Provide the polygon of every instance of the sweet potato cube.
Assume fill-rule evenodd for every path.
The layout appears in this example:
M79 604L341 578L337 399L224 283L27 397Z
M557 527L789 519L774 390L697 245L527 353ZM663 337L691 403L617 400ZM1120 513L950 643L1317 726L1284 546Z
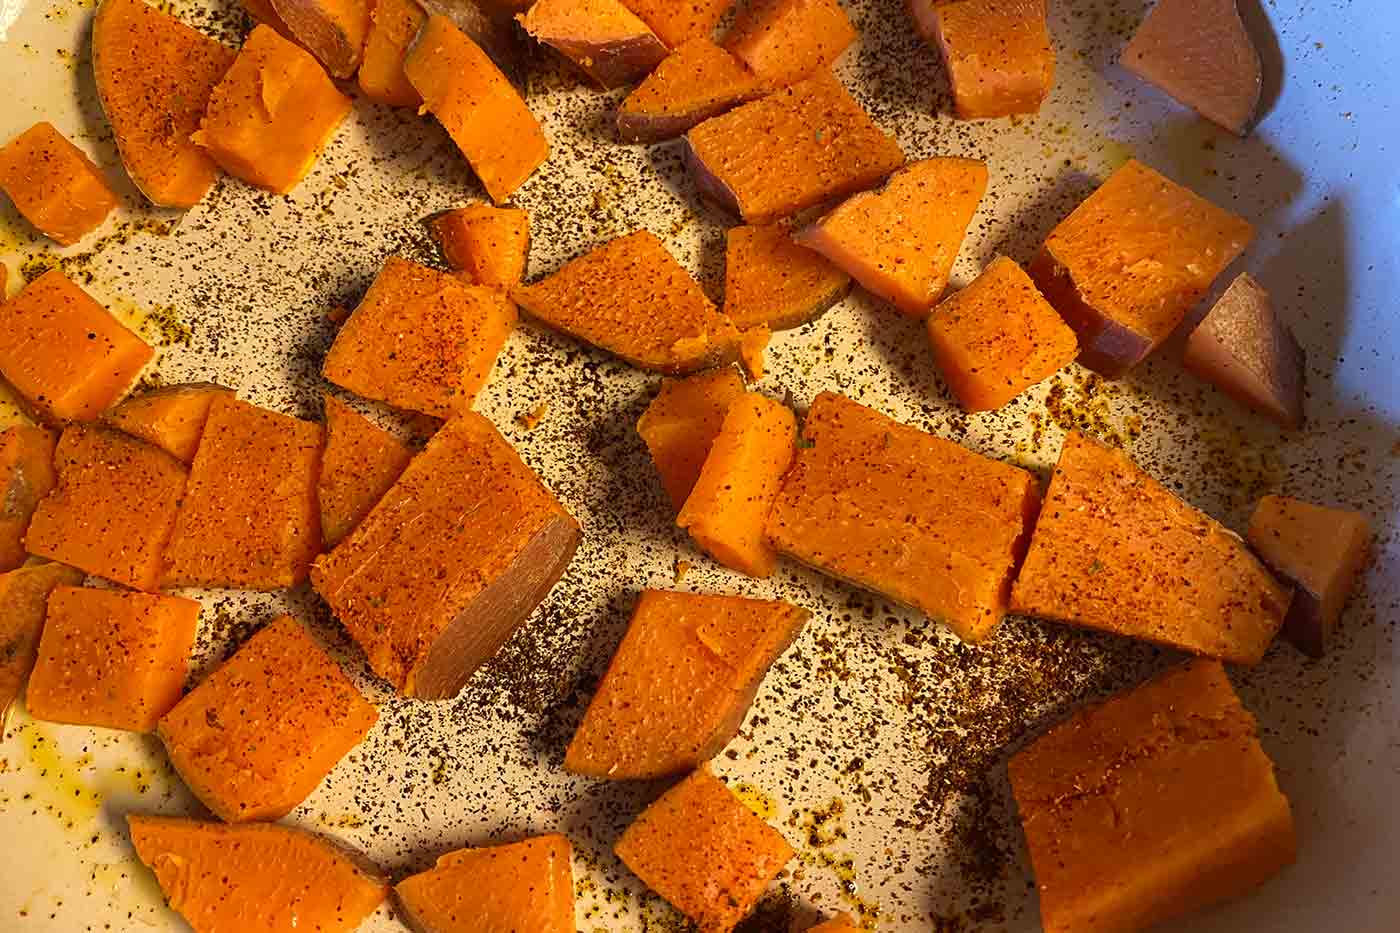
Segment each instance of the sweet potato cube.
M195 139L225 171L248 183L281 194L289 193L307 175L351 108L351 100L342 94L313 56L266 25L259 25L253 30L230 69L210 95L208 106Z
M314 55L333 77L348 78L354 75L361 61L370 26L372 0L271 0L273 7L300 44Z
M701 548L725 566L751 576L768 578L775 568L777 556L764 537L765 521L777 495L780 481L793 462L797 430L796 418L788 407L754 393L748 393L731 403L692 491L678 515L677 524L686 529Z
M473 412L448 420L356 530L333 551L318 558L311 576L316 589L363 649L373 669L407 696L438 700L455 696L471 675L528 618L562 574L580 540L579 526L488 420Z
M1282 624L1291 597L1249 551L1237 535L1181 500L1120 452L1075 432L1067 434L1026 559L1012 592L1011 610L1176 647L1187 652L1246 665L1257 664Z
M733 324L717 310L697 283L653 233L642 230L614 240L573 261L541 281L512 289L511 296L523 310L551 327L613 353L637 367L672 374L684 374L718 365L735 358L739 336Z
M1251 891L1294 860L1296 847L1291 807L1277 786L1272 764L1258 742L1255 720L1242 706L1219 662L1198 660L1176 668L1132 690L1078 713L1011 758L1010 775L1040 896L1041 921L1046 933L1077 933L1094 930L1141 930Z
M170 907L180 914L195 931L237 930L241 933L267 933L303 929L324 933L350 933L387 897L388 887L382 879L360 867L364 860L344 848L342 844L301 829L266 823L231 826L220 823L130 813L127 818L132 843L139 858L153 871Z
M985 411L999 409L1026 388L1045 379L1073 361L1079 351L1075 334L1042 296L1032 280L1013 260L999 256L968 286L939 304L926 321L936 363L953 393L966 411Z
M861 933L862 929L848 914L841 913L809 929L806 933Z
M137 589L152 591L159 589L163 551L170 539L185 490L187 471L182 464L160 449L117 432L96 427L73 426L62 432L54 456L58 484L35 512L26 537L27 551Z
M651 805L631 824L613 849L617 855L645 884L697 924L702 933L726 933L749 914L772 880L795 853L783 836L758 817L703 765Z
M5 191L23 216L39 231L62 245L74 244L100 225L119 202L96 165L49 122L39 122L0 149L0 189Z
M59 563L42 563L0 573L0 719L23 691L37 657L38 647L46 616L48 601L53 590L60 586L76 586L83 581L84 573Z
M272 0L239 0L239 4L255 24L265 24L272 28L289 41L299 42L296 36L277 11Z
M529 838L512 844L457 850L440 857L432 869L410 876L395 886L395 895L414 929L430 933L475 933L498 930L525 933L575 933L575 915L571 845L565 836L553 834Z
M829 69L859 34L837 0L752 0L743 9L725 37L723 46L748 65L751 70L771 88L790 84L820 70Z
M326 550L332 549L367 516L374 506L397 480L412 459L412 452L399 440L327 392L324 396L326 439L317 491L321 518L321 528Z
M940 53L952 87L956 116L966 120L990 118L1037 112L1054 84L1055 54L1047 24L1048 0L910 0L909 8L921 37Z
M398 257L390 257L355 311L340 330L323 364L325 378L358 394L405 409L444 418L470 409L515 324L516 313L512 304L496 289L465 285L455 277Z
M254 406L227 395L214 399L190 474L187 491L165 557L163 586L222 587L269 591L291 587L305 580L321 542L316 494L322 443L322 426Z
M157 446L187 465L192 463L202 437L210 408L216 398L232 395L233 390L213 383L191 383L162 387L125 400L102 416L103 423Z
M477 204L444 213L433 220L431 227L450 266L463 272L469 283L509 289L519 284L525 272L530 242L530 221L528 211L516 208L497 208L482 204Z
M765 354L772 337L772 332L768 327L760 325L742 332L739 347L739 362L747 380L754 383L763 379L766 369Z
M423 103L422 97L409 81L404 69L404 62L412 42L428 17L414 0L375 0L371 14L371 23L357 77L359 88L371 100L388 106L417 107Z
M34 513L56 484L54 454L57 436L44 428L20 424L0 432L0 571L8 571L23 565L27 556L24 539Z
M734 0L623 0L624 4L647 24L670 49L677 49L685 43L696 38L710 38L719 22L727 11L733 6Z
M768 669L794 639L811 613L786 602L649 590L642 594L625 636L569 746L564 767L571 772L609 779L655 779L691 771L716 756L738 731Z
M891 177L883 188L855 195L793 237L797 243L827 257L873 294L888 301L905 314L924 318L942 296L969 226L988 184L988 171L984 162L959 158L934 158L912 163Z
M847 295L851 284L850 276L819 253L794 243L787 229L780 224L731 227L727 233L724 313L742 330L762 325L774 330L796 327L818 316Z
M553 48L572 62L603 88L610 89L634 83L652 71L667 55L667 48L645 23L618 0L537 0L528 11L516 17L521 25L533 38Z
M730 405L744 394L744 380L732 366L701 373L681 380L667 379L638 422L637 429L647 446L654 464L676 511L680 511L695 485L713 443L719 433Z
M161 719L157 731L176 770L193 792L212 812L229 823L279 819L301 803L345 754L356 746L377 720L377 714L337 665L291 616L282 616L260 630Z
M1081 348L1080 362L1110 378L1120 377L1155 350L1175 329L1216 278L1241 253L1254 235L1252 225L1134 160L1123 166L1052 231L1028 270L1045 296L1077 333Z
M30 283L20 294L0 305L0 375L42 416L59 421L93 419L123 394L144 366L148 363L155 352L59 270L52 269Z
M181 697L201 606L198 602L173 596L60 586L49 597L46 619L25 701L29 711L37 719L142 732L150 731Z
M944 622L965 642L982 641L1004 616L1014 570L1022 555L1039 502L1038 482L1030 472L980 456L951 442L909 427L841 396L824 392L816 397L807 416L795 464L784 479L765 532L776 550L832 575L880 593Z
M1259 501L1251 518L1247 536L1249 543L1273 571L1295 586L1295 594L1282 628L1284 636L1309 655L1321 658L1326 652L1343 609L1352 592L1371 549L1372 533L1369 519L1359 512L1319 506L1281 496L1266 496Z
M623 102L617 116L619 135L626 142L655 142L680 136L698 124L760 94L757 78L740 60L705 37L697 37L686 42L667 56Z

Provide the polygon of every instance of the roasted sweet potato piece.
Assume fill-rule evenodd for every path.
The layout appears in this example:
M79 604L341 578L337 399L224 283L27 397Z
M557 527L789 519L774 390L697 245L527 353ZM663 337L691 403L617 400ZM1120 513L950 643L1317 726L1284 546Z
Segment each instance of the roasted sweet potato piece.
M910 12L923 39L939 51L951 82L957 118L972 120L1037 112L1054 86L1055 54L1047 24L1048 0L909 0Z
M924 318L941 297L969 226L988 184L988 170L984 162L959 158L934 158L912 163L892 176L883 188L855 195L793 237L796 243L823 254L873 294L888 301L905 314Z
M211 405L203 437L190 472L187 491L165 556L163 586L222 587L270 591L293 586L307 579L310 563L322 544L316 495L322 440L321 426L261 408L229 396L219 396Z
M550 46L570 60L603 88L610 89L633 83L650 73L667 55L667 48L645 23L618 0L536 0L527 12L516 17L522 26L534 39Z
M35 662L51 592L58 586L76 586L83 581L84 573L59 563L42 563L0 573L0 720L9 707L21 694Z
M26 537L28 552L65 563L91 574L141 590L156 591L160 586L162 553L169 540L186 486L186 467L160 449L117 432L95 427L73 426L62 432L54 456L58 484L35 512Z
M470 411L451 420L438 431L364 521L334 551L319 558L312 572L313 584L364 651L373 669L406 695L429 699L453 698L475 670L524 622L561 576L580 540L579 526L488 420Z
M862 928L856 924L849 914L841 913L809 929L806 933L861 933Z
M726 933L751 912L766 887L795 853L786 840L742 803L708 768L703 766L659 798L630 824L613 851L645 884L697 924L703 933Z
M239 0L239 4L255 24L265 24L272 28L289 41L299 42L297 37L276 10L272 0Z
M155 352L60 271L54 268L28 284L20 294L0 305L0 375L42 416L59 421L93 419L121 396Z
M490 57L506 76L518 85L523 83L523 77L519 70L520 62L525 58L527 49L522 32L512 17L533 5L523 0L417 0L418 5L430 16L443 16L459 31L479 47Z
M701 193L742 216L746 223L763 224L849 193L869 188L904 163L904 155L896 141L878 128L833 75L823 72L700 124L687 134L687 156Z
M1192 653L1247 665L1257 664L1282 624L1291 597L1232 532L1175 496L1119 451L1072 431L1066 437L1028 553L1012 592L1011 609L1015 611L1172 646Z
M741 329L763 326L776 330L796 327L818 316L847 295L851 284L850 276L819 253L794 243L787 229L778 223L764 226L742 226L730 228L727 233L724 313Z
M364 860L330 839L297 828L261 823L236 826L170 817L128 814L127 821L133 846L139 858L152 870L170 906L199 933L236 930L240 933L274 933L302 929L324 933L350 933L387 897L388 885L364 866Z
M760 325L742 332L739 347L739 362L747 380L754 382L762 380L766 371L765 354L772 337L772 332L768 327Z
M1200 197L1133 159L1121 168L1053 230L1028 270L1043 293L1079 336L1081 363L1112 379L1123 375L1162 344L1223 270L1242 252L1254 234L1250 223Z
M623 102L617 116L619 135L626 142L655 142L679 136L700 123L760 94L757 77L740 60L705 37L697 37L678 47L658 65Z
M431 227L449 264L464 273L468 281L474 284L510 289L520 283L525 271L530 243L530 219L527 211L516 208L496 208L482 203L445 212L432 220Z
M695 38L711 38L718 23L733 4L735 0L624 0L625 5L646 23L669 48L674 49Z
M207 420L209 409L215 398L232 394L234 390L212 383L191 383L161 387L127 399L102 416L103 422L124 432L153 444L187 465L193 462Z
M1283 634L1301 650L1315 658L1325 655L1343 609L1352 592L1371 549L1372 533L1369 519L1359 512L1319 506L1281 496L1266 496L1259 501L1251 518L1247 536L1249 543L1274 572L1295 586L1295 594L1282 628Z
M326 550L332 549L365 518L383 495L397 480L412 458L412 451L395 437L328 393L324 393L326 439L318 487L322 534Z
M564 768L575 773L610 779L655 779L691 771L716 756L737 733L767 671L797 635L811 613L786 602L649 590L642 594L626 634L567 750Z
M0 432L0 571L9 571L22 565L27 557L24 538L34 513L43 499L49 495L56 482L54 455L57 435L41 427L20 424Z
M197 797L215 814L229 823L280 819L304 800L347 752L356 746L377 720L377 714L336 664L291 616L283 616L261 629L161 719L157 731L176 770Z
M926 321L936 363L961 407L971 412L998 409L1030 386L1036 384L1072 362L1079 352L1075 334L1042 296L1031 279L1013 260L999 256L967 287L940 303Z
M21 214L39 231L62 245L72 245L99 226L119 202L96 165L49 122L39 122L0 149L0 187L11 199Z
M1010 759L1010 777L1040 894L1041 921L1046 933L1076 933L1093 930L1141 930L1251 891L1295 859L1296 843L1290 805L1277 786L1272 764L1258 742L1255 719L1242 706L1219 662L1197 660L1173 669L1139 687L1076 714Z
M529 838L512 844L458 850L440 857L432 869L410 876L395 886L396 899L413 927L426 933L477 933L494 930L528 933L575 933L572 846L564 836L553 834Z
M637 429L647 446L654 464L676 511L680 511L695 485L713 443L720 430L730 405L744 394L744 380L732 365L678 380L667 379L638 422Z
M1277 316L1268 292L1247 273L1239 275L1187 339L1183 360L1189 370L1220 387L1226 394L1287 428L1297 430L1303 426L1306 371L1304 351L1286 324Z
M348 78L354 75L360 64L370 26L372 0L271 0L271 4L301 45L314 55L333 77Z
M859 34L837 0L752 0L742 10L723 41L724 47L738 57L768 86L775 87L790 84L820 70L829 69Z
M401 107L419 107L422 103L422 97L409 81L403 67L409 47L428 17L414 0L375 0L371 14L371 23L356 81L364 95L377 103Z
M357 309L341 329L324 361L323 374L328 380L368 398L440 418L469 410L515 325L515 307L496 289L466 285L455 277L398 257L389 257Z
M672 374L686 374L735 359L739 334L733 324L721 314L686 270L680 266L654 234L643 230L613 240L573 261L538 283L513 288L510 295L523 310L551 327L613 353L637 367Z

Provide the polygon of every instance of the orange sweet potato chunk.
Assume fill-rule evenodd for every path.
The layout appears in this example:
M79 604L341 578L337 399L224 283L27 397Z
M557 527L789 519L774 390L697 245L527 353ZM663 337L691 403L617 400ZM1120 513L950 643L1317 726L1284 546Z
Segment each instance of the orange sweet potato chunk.
M657 66L623 102L617 116L619 135L626 142L655 142L680 136L698 124L760 94L758 80L743 62L705 37L696 37L679 46Z
M419 107L423 102L422 97L409 81L403 67L409 47L428 17L414 0L374 0L370 26L357 79L361 91L371 100L381 104L400 107Z
M316 493L322 443L322 426L260 408L227 395L214 399L190 474L187 491L165 556L163 586L222 587L270 591L294 586L307 578L311 562L322 544Z
M272 6L300 44L314 55L331 75L340 78L348 78L354 75L361 62L363 51L369 31L372 0L271 0Z
M568 264L540 282L512 289L511 296L523 310L551 327L613 353L637 367L670 374L686 374L735 359L739 334L733 324L717 310L697 283L652 232L642 230L611 241Z
M741 329L762 326L775 330L797 327L818 316L847 295L851 284L851 276L817 252L796 244L784 226L772 224L764 226L741 226L730 228L727 233L724 313Z
M631 84L647 75L667 54L667 48L645 23L618 0L536 0L529 10L517 17L520 24L533 38L553 48L571 61L602 87L609 89Z
M39 231L62 245L74 244L100 225L119 202L96 165L49 122L39 122L0 149L0 189L5 191L23 216Z
M296 828L264 823L232 826L219 823L169 817L128 814L127 821L136 855L152 870L168 902L196 931L238 931L242 933L281 933L288 930L308 930L317 933L351 933L387 896L388 888L383 879L362 867L364 860L330 839Z
M396 438L327 392L324 397L326 443L322 459L318 490L322 534L326 550L332 549L367 516L386 491L395 483L412 458L412 451Z
M783 836L758 817L704 766L664 794L630 825L614 848L615 853L645 884L697 924L702 933L727 933L751 911L772 880L795 853Z
M695 38L710 38L719 22L733 4L735 0L623 0L624 4L647 24L669 48L674 49Z
M579 542L580 527L487 419L468 412L444 424L367 517L335 550L318 558L312 573L313 584L352 636L359 642L374 670L407 696L438 700L455 696L470 676L528 618L562 574Z
M824 71L701 124L687 133L687 156L701 193L742 216L746 223L763 224L873 185L902 165L905 157L896 140L879 129L834 76Z
M861 933L862 929L848 914L841 913L809 929L806 933Z
M748 65L751 70L770 87L790 84L819 70L828 69L859 35L837 0L752 0L741 12L724 39L724 47Z
M657 395L638 421L637 429L645 443L675 510L679 512L693 489L713 443L719 433L730 405L744 394L744 379L730 366L681 379L665 379Z
M46 619L25 701L30 713L39 720L147 732L177 703L184 685L201 606L198 602L173 596L60 586L49 597Z
M982 119L1037 112L1054 85L1055 54L1047 24L1048 0L910 0L909 8L921 37L940 52L952 86L956 116L962 119Z
M57 586L77 586L83 581L84 573L59 563L42 563L0 573L0 719L4 716L11 704L19 698L36 660L50 595Z
M289 41L298 42L298 39L276 10L272 0L239 0L239 4L255 24L265 24L272 28Z
M342 757L356 746L377 720L377 714L337 665L291 616L282 616L260 630L161 719L157 731L176 770L193 792L212 812L229 823L280 819L303 801Z
M656 779L694 770L718 754L737 733L767 671L796 636L811 613L786 602L649 590L642 594L626 634L568 748L564 764L570 772L611 779Z
M192 463L202 437L210 408L216 398L232 394L234 390L212 383L189 383L162 387L127 399L102 416L103 423L159 447L187 465Z
M1027 471L977 455L956 444L902 424L837 394L821 393L810 407L794 467L787 474L767 523L766 536L777 550L829 574L886 595L948 625L963 640L976 643L988 636L1004 616L1015 568L1023 555L1040 498L1037 479Z
M121 396L155 352L56 268L32 281L20 294L0 305L0 375L40 414L55 421L92 420Z
M1252 891L1295 859L1296 841L1290 805L1277 786L1272 764L1258 742L1255 719L1242 706L1219 662L1197 660L1173 669L1143 685L1078 713L1011 758L1010 775L1040 896L1041 921L1046 933L1075 933L1092 930L1142 930Z
M999 256L968 286L939 304L926 321L936 363L952 392L966 411L986 411L1000 408L1028 387L1043 380L1073 361L1079 351L1075 335L1043 297L1031 279L1013 260Z
M1081 346L1080 362L1110 378L1120 377L1156 349L1175 329L1216 278L1244 249L1254 235L1250 224L1134 160L1123 166L1052 231L1028 271L1047 298L1076 332Z
M34 513L56 484L54 452L58 436L44 428L20 424L0 432L0 571L9 571L22 565L28 557L23 540Z
M520 931L524 933L575 933L575 914L571 845L565 836L553 834L529 838L516 843L458 850L440 857L432 869L408 877L394 887L396 898L413 928L428 933L480 933L484 931Z
M959 158L934 158L912 163L891 177L883 188L853 196L794 237L797 243L824 255L872 293L894 304L903 313L924 318L941 297L969 226L988 184L988 170L984 162Z
M430 227L441 246L449 266L464 273L466 279L473 284L509 289L520 283L525 271L530 243L530 219L527 211L516 208L498 208L480 203L446 212L433 219Z
M186 467L160 449L117 432L96 427L72 426L62 432L54 456L58 484L36 511L25 539L28 552L64 563L94 575L141 590L156 591L160 586L162 552L169 540L186 486Z
M772 332L767 326L759 325L742 332L739 347L739 362L747 380L754 383L763 379L766 369L765 354L772 337Z
M1066 437L1028 553L1011 595L1013 611L1133 637L1245 665L1257 664L1282 624L1291 597L1231 531L1175 496L1119 451L1073 431Z

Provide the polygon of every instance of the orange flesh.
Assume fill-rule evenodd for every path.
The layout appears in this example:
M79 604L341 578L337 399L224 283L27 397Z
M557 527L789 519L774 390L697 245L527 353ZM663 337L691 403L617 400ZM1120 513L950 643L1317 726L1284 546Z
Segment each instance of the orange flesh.
M54 455L58 484L36 511L25 539L29 553L65 563L88 573L138 589L155 592L160 586L162 552L170 538L186 485L186 468L163 451L117 432L94 427L74 426L63 431Z
M1028 554L1012 593L1012 610L1175 647L1193 653L1251 666L1259 661L1282 624L1292 594L1276 582L1236 535L1172 494L1119 451L1072 431L1066 438Z
M862 928L857 925L848 914L841 913L809 929L806 933L861 933Z
M398 257L389 257L357 309L341 329L323 363L325 378L358 394L401 408L443 418L471 409L476 395L489 377L496 358L514 328L516 315L513 305L496 289L465 285L455 277Z
M24 538L34 513L56 483L54 454L57 436L44 428L20 424L0 432L0 571L8 571L23 565L27 556Z
M95 164L48 122L39 122L0 149L0 186L10 197L22 215L38 230L60 244L71 245L99 226L119 202Z
M956 115L962 119L995 118L1038 111L1054 85L1055 54L1048 28L1046 0L910 0L910 9L921 36L939 50L952 85Z
M934 158L912 163L891 177L882 189L855 195L794 237L796 243L821 253L874 294L894 304L904 314L925 317L942 296L969 225L987 188L988 171L984 162L958 158Z
M761 381L765 372L765 353L773 334L768 327L760 325L742 332L739 348L740 365L744 371L746 379L752 382Z
M623 102L618 115L619 132L624 140L652 142L680 135L702 122L760 94L756 76L737 58L704 37L697 37L679 46L657 66Z
M35 663L51 592L58 586L76 586L83 581L84 575L81 571L56 563L46 563L13 570L0 575L0 718L20 695Z
M280 819L304 800L343 756L355 747L374 724L378 716L336 664L291 616L283 616L264 627L161 719L157 731L177 772L198 798L216 815L229 822Z
M684 374L732 360L737 353L738 333L732 323L718 311L689 273L679 265L656 236L644 229L612 241L571 262L540 282L515 288L510 294L522 309L553 328L618 355L638 367L671 374Z
M358 85L366 97L378 103L401 107L419 107L423 102L422 97L409 81L403 68L408 49L427 17L414 0L374 0L371 23L357 77Z
M733 0L624 0L624 4L651 28L667 47L674 49L693 39L700 38L709 39L720 21L733 4Z
M928 319L928 332L937 365L956 398L966 411L985 411L1000 408L1025 389L1046 378L1073 361L1078 352L1077 338L1037 289L1025 272L1012 260L999 256L969 285L937 306Z
M233 390L209 382L162 387L128 399L106 413L102 420L107 424L162 449L187 465L193 462L211 406L216 398L231 395Z
M326 442L318 485L318 499L321 516L321 529L326 550L332 549L367 516L374 506L404 471L412 457L412 452L396 438L333 396L324 393Z
M474 284L508 289L520 283L525 270L530 242L530 223L528 211L515 208L498 208L478 204L450 211L434 219L431 227L450 266L463 272L468 281Z
M649 590L642 594L625 636L569 746L564 767L571 772L609 779L656 779L696 769L720 752L740 728L764 675L800 631L810 612L783 602Z
M979 456L953 443L902 424L839 395L823 392L813 401L795 463L785 478L765 530L770 543L779 551L830 574L891 597L947 624L963 640L974 643L986 637L1005 615L1012 577L1024 550L1039 501L1038 482L1029 472Z
M666 47L647 25L618 0L536 0L527 13L517 16L519 23L532 37L558 51L604 88L612 88L630 84L644 77L667 55Z
M0 332L7 337L0 345L0 374L39 413L56 421L91 420L116 401L150 360L155 352L56 268L41 275L16 296L0 305Z
M49 721L148 732L181 696L201 606L198 602L176 597L62 586L52 591L37 658L26 693L26 707L34 717Z
M310 564L322 544L315 490L321 456L322 426L273 412L226 395L214 400L190 474L188 487L165 558L164 586L223 587L269 591L291 587L307 578Z
M725 566L750 576L769 577L776 567L777 556L764 537L765 522L777 496L780 481L793 462L797 428L795 415L785 406L752 392L731 403L692 491L678 515L677 524L686 529L701 548Z
M675 511L679 512L693 489L730 405L744 394L744 380L732 366L677 380L664 380L661 389L638 422L637 429L645 442Z
M441 856L432 869L406 878L394 887L396 897L416 928L435 933L482 933L486 931L525 931L529 933L575 933L575 913L571 845L563 835L543 835L506 845L460 850Z
M1077 933L1092 930L1140 930L1251 891L1294 860L1296 846L1291 808L1276 784L1273 765L1259 745L1254 718L1242 707L1218 661L1190 661L1129 692L1082 711L1012 758L1010 776L1040 893L1041 919L1046 933Z
M347 79L354 75L360 64L370 25L372 0L271 0L271 4L300 44L314 54L332 76Z
M770 87L790 84L819 70L829 68L859 35L837 0L753 0L740 14L724 39L724 47L740 59Z
M742 226L730 228L727 235L724 313L742 330L762 325L774 330L796 327L810 320L843 298L850 289L850 276L819 253L794 243L785 226L775 224L764 226Z

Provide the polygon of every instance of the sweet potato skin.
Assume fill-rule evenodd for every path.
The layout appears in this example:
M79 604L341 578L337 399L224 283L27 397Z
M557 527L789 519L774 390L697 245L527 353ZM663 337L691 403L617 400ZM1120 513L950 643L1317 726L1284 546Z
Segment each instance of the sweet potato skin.
M357 77L358 85L366 97L378 103L398 107L419 107L422 103L422 97L409 81L404 71L404 63L410 44L428 17L414 0L375 0L371 14L371 23Z
M62 245L72 245L99 226L119 202L96 165L50 123L42 120L0 149L0 185L26 219L39 231Z
M552 834L534 837L510 844L458 850L441 856L432 869L408 877L395 886L396 899L415 929L430 933L477 933L484 930L518 930L533 933L575 933L572 848L565 836Z
M790 84L818 71L830 68L859 34L837 0L752 0L742 10L724 39L723 46L741 60L769 87L779 87Z
M331 550L364 519L387 490L394 484L412 458L412 451L396 438L329 393L323 393L326 428L326 445L322 456L317 498L321 512L321 528L326 551Z
M363 51L370 28L371 0L271 0L271 4L293 34L325 67L329 74L338 78L352 78L361 63Z
M516 18L526 32L539 41L554 48L577 66L605 90L634 83L649 74L667 55L667 49L646 24L618 0L537 0L527 11Z
M80 571L62 564L50 562L11 570L0 574L0 719L23 691L37 657L38 647L46 618L48 602L52 591L58 586L78 586L86 576Z
M724 313L742 330L759 326L779 330L797 327L817 317L846 296L851 288L851 276L819 253L796 244L783 224L731 227L727 233Z
M54 452L58 435L42 427L20 424L0 432L0 572L12 570L25 563L27 556L24 539L35 511L53 489L57 481L54 463Z
M216 397L232 394L233 390L213 383L192 383L164 386L127 399L103 415L102 420L105 424L159 447L188 466L193 462L207 420L209 409Z
M637 429L646 444L675 511L680 512L696 483L715 439L719 433L730 405L744 394L744 380L731 365L678 380L667 379L638 422Z
M624 101L617 114L619 136L626 142L655 142L680 136L698 124L762 94L757 78L739 59L706 38L697 37L675 48Z
M923 40L939 51L952 86L956 116L966 120L995 118L1037 112L1054 85L1055 54L1047 24L1048 0L908 0L910 13Z

